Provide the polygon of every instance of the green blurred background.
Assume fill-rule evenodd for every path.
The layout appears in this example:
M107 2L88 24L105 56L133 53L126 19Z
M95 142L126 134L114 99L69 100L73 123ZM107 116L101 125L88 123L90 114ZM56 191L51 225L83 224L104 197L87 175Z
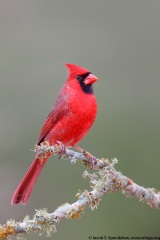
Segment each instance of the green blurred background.
M100 80L94 86L99 108L97 119L90 132L79 145L99 157L118 158L117 170L130 177L137 183L146 187L160 188L160 113L159 109L160 101L160 0L84 0L78 1L70 0L66 1L16 0L0 0L0 134L1 138L0 151L0 222L5 223L7 219L13 218L20 222L27 214L33 217L34 210L47 206L49 213L65 202L73 203L76 199L75 195L78 190L90 189L88 181L81 178L84 168L80 165L71 165L69 161L57 160L51 157L37 182L30 200L26 206L11 206L10 202L12 194L31 163L34 155L29 149L33 149L41 127L59 90L66 79L67 73L63 64L66 62L79 64L91 70ZM121 193L104 196L98 210L92 211L87 207L81 220L65 220L57 226L58 232L51 238L59 240L65 237L66 240L73 239L81 240L86 239L90 236L160 236L160 218L159 211L155 210L133 198L127 199ZM45 239L33 234L28 239Z

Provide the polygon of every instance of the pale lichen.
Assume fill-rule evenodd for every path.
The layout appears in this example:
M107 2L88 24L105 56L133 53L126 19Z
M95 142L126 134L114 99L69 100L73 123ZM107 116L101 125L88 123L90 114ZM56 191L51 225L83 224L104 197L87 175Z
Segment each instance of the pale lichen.
M55 224L52 223L54 223L54 219L48 214L47 209L43 208L45 209L36 210L36 214L34 215L34 219L38 224L40 228L39 231L40 229L40 234L43 234L45 231L47 234L47 236L51 236L52 234L56 232L56 228Z

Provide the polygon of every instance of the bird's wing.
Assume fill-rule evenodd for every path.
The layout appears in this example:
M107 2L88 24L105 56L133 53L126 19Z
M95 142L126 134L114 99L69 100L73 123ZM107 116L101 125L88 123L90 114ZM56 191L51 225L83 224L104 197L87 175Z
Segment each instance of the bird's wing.
M37 142L38 145L45 140L46 135L50 132L50 130L54 128L54 127L62 118L67 116L69 112L68 106L65 103L64 98L63 98L60 96L59 96L56 101L44 124L40 132Z

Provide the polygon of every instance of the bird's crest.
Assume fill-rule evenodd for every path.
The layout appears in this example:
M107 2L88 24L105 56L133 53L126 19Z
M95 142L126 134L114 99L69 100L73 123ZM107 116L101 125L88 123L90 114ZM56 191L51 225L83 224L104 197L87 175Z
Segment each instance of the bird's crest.
M68 71L70 76L73 77L77 76L78 75L82 75L87 73L90 72L89 70L80 66L73 64L65 63L65 65Z

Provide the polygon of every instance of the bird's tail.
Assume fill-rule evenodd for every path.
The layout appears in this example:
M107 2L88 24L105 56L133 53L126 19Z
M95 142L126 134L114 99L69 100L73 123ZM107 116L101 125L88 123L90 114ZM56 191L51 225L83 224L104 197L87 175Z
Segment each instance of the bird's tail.
M37 158L36 157L28 170L26 174L22 180L14 193L12 198L11 200L11 204L20 204L18 203L26 204L28 201L35 183L46 162L48 158L49 157L46 157L41 160Z

